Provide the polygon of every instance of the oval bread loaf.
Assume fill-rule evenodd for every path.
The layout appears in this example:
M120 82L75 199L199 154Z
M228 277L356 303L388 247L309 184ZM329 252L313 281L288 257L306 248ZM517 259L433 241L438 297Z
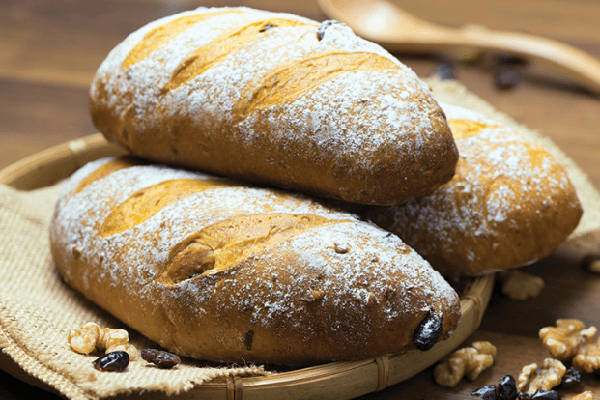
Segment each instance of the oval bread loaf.
M314 21L288 14L276 14L244 8L199 9L163 18L141 28L112 50L97 71L90 90L90 108L94 124L111 141L125 146L132 154L167 164L183 166L212 173L358 203L388 205L430 193L452 177L459 156L443 113L427 86L414 73L378 45L360 39L344 24L328 21L320 25Z
M399 236L428 260L433 267L447 276L473 275L523 266L534 262L554 251L577 226L583 211L575 190L563 166L539 145L513 129L505 127L474 112L461 107L443 104L444 109L461 155L454 178L428 196L395 207L374 208L366 213L366 217Z
M350 214L340 212L315 201L286 192L245 186L224 179L158 165L142 165L127 157L93 161L74 174L59 196L50 227L51 249L58 269L68 284L130 326L173 352L202 359L225 362L263 362L292 365L374 357L415 348L427 350L454 331L461 316L460 301L456 293L428 263L395 236Z

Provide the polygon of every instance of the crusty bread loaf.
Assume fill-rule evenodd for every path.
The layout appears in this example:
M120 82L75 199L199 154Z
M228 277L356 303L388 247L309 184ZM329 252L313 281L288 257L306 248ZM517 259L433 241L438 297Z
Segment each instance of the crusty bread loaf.
M428 260L433 267L447 276L473 275L527 265L546 256L556 249L576 227L582 214L582 209L573 186L563 166L540 146L516 131L489 120L479 114L461 107L442 104L461 155L454 178L428 196L393 207L373 208L365 213L367 217L386 229L396 234Z
M125 146L132 154L163 163L182 166L259 183L308 192L321 196L365 204L389 205L429 193L452 177L459 156L443 113L427 86L409 69L378 45L360 39L344 24L328 21L320 25L314 21L288 14L277 14L243 8L200 9L163 18L141 28L112 50L97 72L90 90L90 107L94 124L109 140Z
M51 223L51 248L57 267L67 283L131 327L176 353L213 361L297 364L372 357L415 348L427 350L436 342L447 337L457 325L461 314L459 297L437 271L395 236L371 224L299 195L265 188L256 188L194 172L138 163L134 158L116 158L94 161L75 173L60 193Z

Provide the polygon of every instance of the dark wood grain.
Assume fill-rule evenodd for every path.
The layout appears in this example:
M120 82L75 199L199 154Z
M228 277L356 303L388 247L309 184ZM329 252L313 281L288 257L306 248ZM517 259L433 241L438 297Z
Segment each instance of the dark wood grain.
M88 88L95 71L108 52L134 30L159 17L203 6L244 6L274 11L291 12L319 20L326 19L315 0L297 2L274 0L224 1L110 0L2 0L0 6L0 168L52 146L96 132L88 113ZM581 269L579 263L585 251L563 247L550 257L524 269L544 278L546 286L539 298L525 301L509 300L496 291L479 330L466 341L466 346L475 340L490 340L500 349L495 365L473 382L464 380L455 388L443 388L434 383L430 369L403 383L364 397L368 399L473 399L469 392L480 386L495 383L505 374L517 375L523 366L532 362L541 362L548 354L537 337L540 328L554 323L557 318L580 318L588 324L600 327L600 276ZM456 51L445 54L395 54L421 76L428 76L441 61L450 61L456 64L456 78L470 90L519 122L550 137L587 173L595 187L600 188L600 99L591 95L575 81L542 63L532 63L520 68L521 83L511 90L497 90L493 76L497 68L496 55L487 53L476 63L459 63ZM450 2L393 0L398 4L424 19L452 26L479 24L494 28L532 33L571 44L600 58L600 2L592 0L506 0L501 2L460 0ZM0 399L29 399L31 387L0 371ZM587 387L600 399L600 377L587 375L583 384L562 394L566 400ZM35 395L41 397L58 398L39 390Z

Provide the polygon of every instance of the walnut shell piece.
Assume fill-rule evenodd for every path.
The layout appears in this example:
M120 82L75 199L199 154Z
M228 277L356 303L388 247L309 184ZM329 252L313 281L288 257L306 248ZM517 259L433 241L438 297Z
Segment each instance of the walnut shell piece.
M524 367L517 380L517 387L520 392L526 392L530 395L533 395L537 390L544 391L548 391L561 383L562 378L565 374L566 368L562 362L554 358L546 358L541 366L538 366L535 362Z
M496 347L488 341L473 342L471 347L465 347L454 352L448 357L438 364L434 369L434 379L438 385L451 387L456 386L465 375L470 380L476 379L484 370L489 368L494 362L497 351Z

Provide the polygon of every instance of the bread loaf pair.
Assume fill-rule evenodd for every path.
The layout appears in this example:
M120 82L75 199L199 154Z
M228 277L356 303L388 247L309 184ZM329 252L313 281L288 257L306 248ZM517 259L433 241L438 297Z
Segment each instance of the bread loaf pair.
M265 188L249 187L240 183L195 172L144 163L132 158L113 158L94 161L76 172L64 186L57 202L50 226L51 250L58 269L66 282L96 304L167 349L182 355L220 362L259 362L294 365L337 360L363 359L416 348L427 350L454 331L461 315L460 302L455 291L426 261L394 235L355 217L299 195Z
M182 166L257 183L303 191L320 196L365 204L390 205L430 193L452 177L458 158L457 151L442 111L429 89L414 73L378 45L360 39L345 25L334 21L318 22L292 15L271 13L243 8L202 8L160 19L141 28L112 50L97 72L90 90L90 108L94 124L111 141L126 147L131 153L157 162Z
M539 145L515 131L465 108L442 104L461 156L454 176L451 181L437 189L433 194L393 207L373 208L365 213L367 217L386 229L396 234L426 258L437 270L450 277L479 274L527 265L551 253L563 242L576 227L583 212L575 190L563 166Z

